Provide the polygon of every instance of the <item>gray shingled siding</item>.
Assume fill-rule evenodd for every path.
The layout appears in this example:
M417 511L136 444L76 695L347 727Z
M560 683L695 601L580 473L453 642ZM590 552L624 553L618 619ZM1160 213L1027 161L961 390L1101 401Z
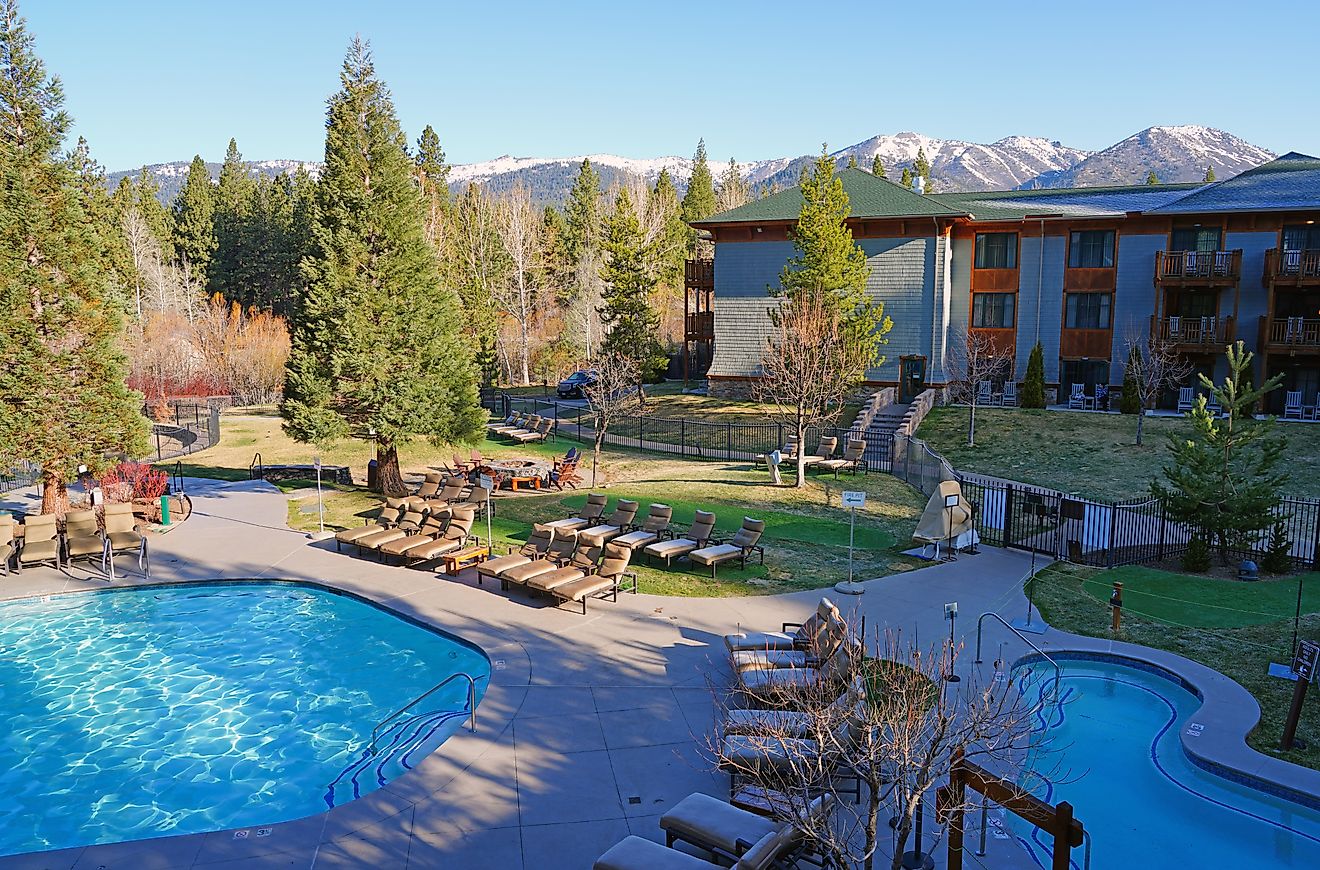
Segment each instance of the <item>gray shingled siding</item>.
M793 242L778 242L722 242L716 245L716 252L714 260L714 282L716 298L767 296L769 287L778 287L780 274L788 259L795 255Z
M934 237L898 239L862 239L859 244L867 255L870 272L867 283L867 290L872 299L883 303L885 313L894 322L883 350L885 363L868 371L868 380L897 382L900 356L909 354L931 356L932 296L936 266ZM934 360L928 360L928 380L933 378Z
M1259 352L1260 319L1268 314L1268 291L1262 284L1265 251L1278 245L1278 234L1274 232L1242 232L1227 234L1225 243L1228 249L1242 249L1238 318L1236 326L1236 338L1243 340L1250 351ZM1223 293L1222 311L1227 315L1231 315L1233 310L1233 297L1231 289Z
M970 281L974 244L969 240L956 240L953 245L949 271L950 275L950 341L954 340L958 330L965 329L970 322Z
M717 290L714 302L714 313L716 337L714 356L708 374L717 377L752 377L759 375L759 361L773 330L769 309L778 301L768 296L723 297Z
M1044 240L1044 260L1042 269L1040 236L1025 231L1020 239L1017 350L1017 371L1024 377L1031 351L1039 337L1042 346L1046 383L1057 383L1059 379L1059 357L1060 331L1063 314L1063 280L1067 241L1061 236L1046 236Z
M1111 357L1111 384L1118 384L1122 382L1126 362L1126 333L1130 330L1143 337L1150 334L1151 316L1155 313L1156 291L1153 282L1154 258L1156 252L1167 247L1167 234L1135 235L1120 232L1118 242L1116 280L1114 307L1114 351Z

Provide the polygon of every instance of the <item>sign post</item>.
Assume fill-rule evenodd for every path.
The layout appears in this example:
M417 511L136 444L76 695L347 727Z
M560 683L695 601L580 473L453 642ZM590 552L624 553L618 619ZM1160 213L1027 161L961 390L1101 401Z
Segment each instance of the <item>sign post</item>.
M308 537L314 540L325 540L332 535L326 532L324 521L324 513L322 483L322 461L320 455L314 457L314 466L316 474L318 521L319 530L315 533L309 534Z
M491 556L494 556L492 528L492 513L491 496L494 485L494 479L489 475L480 473L479 478L480 484L485 490L487 530L487 547Z
M1296 739L1296 731L1308 686L1320 669L1320 643L1308 640L1300 640L1295 651L1292 668L1296 678L1293 697L1288 714L1280 746L1281 750L1286 751L1296 748L1303 749L1307 747L1304 743Z
M865 587L854 581L853 560L856 508L864 507L866 495L864 491L843 491L841 495L841 505L850 509L850 532L849 545L848 576L847 580L836 584L834 589L842 594L859 595L865 592Z

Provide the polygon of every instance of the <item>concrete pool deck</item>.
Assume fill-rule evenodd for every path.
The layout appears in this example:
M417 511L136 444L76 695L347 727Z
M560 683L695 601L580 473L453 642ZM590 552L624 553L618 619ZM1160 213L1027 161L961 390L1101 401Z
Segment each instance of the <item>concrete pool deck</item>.
M196 509L189 521L152 540L152 579L122 572L115 585L250 578L304 580L355 594L481 645L493 662L491 685L478 710L476 734L461 730L411 772L365 797L313 817L246 828L0 858L0 870L40 868L167 870L196 867L294 867L583 868L628 833L659 840L658 815L693 791L727 796L727 777L710 770L701 750L714 725L711 687L728 685L730 676L721 636L743 627L758 629L802 619L814 606L822 591L775 596L707 599L624 594L617 603L593 601L586 616L519 593L478 586L471 570L460 579L439 578L434 572L383 566L286 528L287 499L267 483L188 480ZM990 610L1011 619L1026 611L1020 583L1030 568L1026 554L986 547L981 554L867 582L864 596L831 596L845 612L867 617L868 634L888 626L929 644L948 634L943 603L959 601L958 636L970 646L975 643L976 615ZM0 599L107 588L107 580L78 566L66 574L35 568L0 580ZM996 839L984 860L967 853L968 866L1032 867L1014 842ZM1010 635L987 627L986 643L997 644Z

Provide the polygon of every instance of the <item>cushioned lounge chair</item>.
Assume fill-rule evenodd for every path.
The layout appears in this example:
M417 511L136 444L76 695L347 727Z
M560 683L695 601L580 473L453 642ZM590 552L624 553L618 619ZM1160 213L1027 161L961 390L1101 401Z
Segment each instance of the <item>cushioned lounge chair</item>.
M405 564L412 562L425 562L440 558L442 555L460 550L469 543L476 513L469 508L460 505L454 507L449 521L442 533L430 540L418 543L406 549L401 555Z
M734 669L739 672L759 668L793 668L816 667L829 658L848 636L848 624L839 616L833 616L826 622L823 630L817 633L807 649L796 650L741 650L730 653Z
M341 550L343 544L354 544L359 539L382 530L392 528L402 519L406 505L405 499L387 498L376 519L368 521L362 526L344 530L336 533L336 549Z
M867 446L865 439L854 439L850 438L841 457L826 459L816 465L828 471L832 471L837 480L840 470L851 469L854 474L859 470L866 470L864 456Z
M764 548L758 543L765 529L765 521L745 517L741 528L728 542L715 544L690 552L687 557L694 564L709 566L711 570L711 577L715 578L718 565L737 559L740 563L740 568L745 569L748 556L755 552L759 554L761 563L764 564Z
M795 825L781 825L753 842L745 841L734 843L740 854L732 855L716 855L716 864L681 851L632 834L614 846L593 863L593 870L709 870L716 867L732 867L732 870L770 870L770 868L796 866L795 858L806 851L803 834Z
M450 503L459 501L465 497L466 484L459 479L452 479L445 483L443 487L433 498L433 500L445 503Z
M15 550L14 529L14 521L11 514L0 514L0 575L8 575Z
M806 456L804 459L805 466L809 467L817 465L831 458L836 450L837 444L837 436L821 436L816 453Z
M517 440L518 436L535 434L541 425L542 419L540 415L532 414L524 423L522 428L501 432L500 434L508 438Z
M102 571L105 572L105 542L100 532L98 521L94 509L69 511L65 517L65 564L71 566L73 562L80 559L89 561L96 560L101 561Z
M440 489L443 478L442 472L427 472L423 481L414 495L426 499L434 497Z
M604 549L602 545L591 544L583 546L578 546L569 560L554 570L536 574L525 583L529 589L547 593L560 586L580 579L596 572Z
M556 529L571 530L577 531L589 527L603 516L607 502L607 495L599 493L589 493L584 507L574 516L550 522L546 525Z
M583 614L587 613L587 600L592 597L617 601L618 591L637 592L637 576L628 570L632 551L611 542L604 546L602 558L595 572L555 587L549 591L564 602L580 602Z
M775 820L733 806L727 802L703 793L694 793L681 800L660 817L659 825L665 832L667 846L672 848L675 842L682 841L722 858L736 861L748 852L751 846L771 834L778 834L794 827L793 822ZM833 809L833 795L823 794L813 799L805 809L809 819L819 819Z
M747 781L759 781L775 772L780 776L787 775L797 779L808 773L819 775L823 781L801 782L802 787L814 790L833 789L836 777L852 781L852 794L860 798L860 783L856 773L844 764L844 753L850 743L856 739L855 717L845 717L832 727L824 740L783 736L776 734L728 734L723 737L718 755L721 769L729 773L731 797Z
M382 557L402 557L405 552L412 547L432 541L444 532L450 521L450 512L446 506L445 510L428 513L417 532L385 543L379 548Z
M24 524L24 543L18 554L18 564L20 571L24 568L36 564L49 563L57 569L61 569L61 544L56 515L31 515L26 518Z
M526 431L512 433L508 436L520 443L528 443L544 441L548 438L556 423L556 419L551 417L543 417L538 426Z
M510 584L525 585L537 575L557 570L572 558L578 547L578 533L570 531L566 532L555 531L543 557L504 569L498 573L502 589L507 589Z
M543 524L535 524L526 543L517 551L482 562L477 567L479 578L497 578L501 572L517 565L524 564L543 557L548 550L555 536L555 530Z
M492 433L499 435L502 429L511 429L522 428L518 425L523 416L522 412L512 411L501 420L493 421L487 424L487 430Z
M471 508L477 516L483 515L488 506L489 490L479 484L471 486L466 495L460 502L454 502L455 506L465 506ZM492 510L493 512L493 503L489 503Z
M716 519L714 513L697 510L693 522L684 537L665 541L661 541L647 545L643 549L644 554L652 558L660 558L665 560L666 567L671 566L673 560L705 547L713 531Z
M856 638L850 637L836 649L831 657L818 665L805 667L753 668L736 672L737 687L756 700L781 705L805 689L817 687L823 684L842 684L848 676L852 664L858 656L859 643Z
M588 542L602 544L624 533L634 520L639 506L639 502L621 499L617 503L614 512L601 524L582 529L579 533L582 538Z
M637 529L612 539L614 543L634 551L667 537L671 537L672 507L661 504L651 504L646 518Z
M379 552L380 548L389 542L403 538L419 532L427 516L426 508L417 509L412 505L407 505L403 516L395 526L368 534L353 541L359 553L365 550L377 550L379 559L384 557Z
M113 568L112 561L117 554L137 553L139 570L150 577L149 553L146 536L140 532L131 503L107 503L104 507L104 535L107 545L105 551L106 564L102 567L105 573L112 573Z
M841 720L865 700L866 693L864 676L857 675L839 697L818 714L782 709L731 709L727 711L721 729L721 734L772 734L785 737L807 738L816 733L821 726Z
M802 623L783 623L779 632L746 632L724 636L724 641L727 649L731 653L743 650L804 650L810 648L818 634L823 630L829 619L840 616L838 609L829 598L822 597L815 611Z

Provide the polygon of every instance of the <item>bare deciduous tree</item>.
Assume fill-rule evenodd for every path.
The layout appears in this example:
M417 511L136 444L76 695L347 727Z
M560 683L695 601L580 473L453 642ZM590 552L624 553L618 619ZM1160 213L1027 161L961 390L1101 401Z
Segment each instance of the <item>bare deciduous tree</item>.
M497 208L501 231L500 236L511 267L506 281L496 286L496 299L501 309L516 322L518 346L516 375L522 385L530 384L531 352L530 329L536 312L539 290L536 284L537 276L543 271L544 239L542 215L533 205L529 192L519 179Z
M589 405L593 429L592 487L597 484L601 450L609 429L623 419L637 417L645 412L640 391L637 387L639 376L638 363L621 353L613 352L599 355L592 363L597 376L597 383L585 390Z
M795 486L802 487L805 481L806 434L809 428L827 423L837 414L855 386L864 379L866 370L873 361L860 343L851 340L836 300L828 294L803 293L784 299L774 316L775 328L761 357L761 377L753 382L752 393L757 400L772 406L771 415L789 426L798 440Z
M1129 328L1125 335L1125 344L1127 351L1125 378L1133 381L1138 404L1135 439L1136 446L1142 445L1144 421L1147 411L1156 407L1162 395L1168 390L1185 384L1193 373L1194 367L1189 359L1177 352L1173 344L1163 339L1152 338L1137 328Z
M981 384L1011 376L1013 360L1011 345L1000 346L988 333L968 328L961 328L956 332L950 348L950 372L953 376L948 385L950 396L954 401L965 402L968 407L969 417L967 446L975 446L976 412L981 396Z

